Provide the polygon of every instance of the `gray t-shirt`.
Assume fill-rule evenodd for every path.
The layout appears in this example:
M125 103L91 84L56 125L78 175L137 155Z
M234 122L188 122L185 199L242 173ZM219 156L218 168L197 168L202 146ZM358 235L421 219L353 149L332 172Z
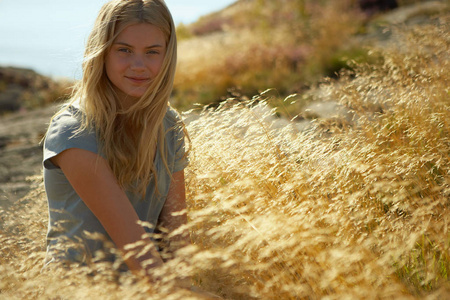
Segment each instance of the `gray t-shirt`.
M49 220L47 238L47 251L46 264L55 261L87 262L93 257L96 251L103 250L104 241L90 237L88 233L100 233L107 241L111 239L99 221L77 194L61 170L51 163L50 159L67 149L74 148L84 149L103 156L99 151L99 142L94 131L84 131L80 133L76 132L80 125L79 104L73 104L52 120L44 144L44 156L43 160L45 188L47 195L49 210ZM161 159L158 148L155 158L155 166L157 170L158 195L155 190L154 181L150 182L147 188L145 199L140 195L127 190L126 194L141 220L150 223L154 228L157 224L158 218L166 199L170 183L170 175ZM168 108L163 121L166 133L166 142L167 162L171 173L183 170L187 165L189 160L185 157L184 140L184 132L178 124L180 118L173 109ZM149 233L154 229L147 229Z

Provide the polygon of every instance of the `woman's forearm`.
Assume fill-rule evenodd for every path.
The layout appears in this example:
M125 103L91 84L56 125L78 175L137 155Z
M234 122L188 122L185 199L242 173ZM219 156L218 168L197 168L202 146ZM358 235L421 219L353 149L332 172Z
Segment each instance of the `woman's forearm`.
M167 241L169 245L168 251L172 253L181 248L190 244L189 229L185 226L187 223L187 217L185 187L184 171L179 171L172 175L173 179L170 185L169 190L165 204L160 215L159 222L163 228L167 229L168 233Z
M136 212L127 197L124 191L118 185L113 174L105 160L94 153L80 149L72 148L61 153L52 160L62 170L77 193L86 205L98 219L116 246L124 255L124 259L130 270L135 271L144 270L148 270L152 267L158 266L163 263L161 258L153 242L148 238L143 239L145 232L144 228L138 224L139 218ZM142 263L150 259L154 262L143 267ZM144 250L148 252L142 255L132 255L132 253L140 254ZM134 249L127 249L133 244L138 246Z

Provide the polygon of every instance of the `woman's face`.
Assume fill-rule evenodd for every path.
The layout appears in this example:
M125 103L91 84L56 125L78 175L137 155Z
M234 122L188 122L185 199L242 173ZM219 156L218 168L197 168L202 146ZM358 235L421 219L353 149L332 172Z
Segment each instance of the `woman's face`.
M105 63L106 75L112 83L122 102L125 107L129 107L135 99L141 97L147 90L151 82L158 74L162 66L166 51L166 41L165 36L159 28L153 25L146 23L140 23L126 26L114 41L112 46L106 57Z

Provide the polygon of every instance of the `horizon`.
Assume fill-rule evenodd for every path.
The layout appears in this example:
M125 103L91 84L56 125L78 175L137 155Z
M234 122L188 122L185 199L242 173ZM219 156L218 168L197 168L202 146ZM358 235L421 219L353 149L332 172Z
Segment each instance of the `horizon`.
M43 0L38 2L34 0L0 0L0 37L2 44L0 48L0 67L15 67L31 69L43 75L55 78L79 79L81 75L81 63L86 39L92 27L98 12L106 0L80 0L76 2L65 0ZM184 0L167 0L166 4L171 12L176 25L193 23L202 16L224 8L236 1L234 0L218 0L213 3L205 0L198 0L190 1L188 5Z

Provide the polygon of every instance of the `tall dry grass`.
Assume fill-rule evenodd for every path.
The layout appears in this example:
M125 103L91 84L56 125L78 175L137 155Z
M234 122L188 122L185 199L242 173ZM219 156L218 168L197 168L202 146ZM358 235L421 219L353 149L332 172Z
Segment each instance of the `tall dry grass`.
M164 298L185 299L197 298L173 287L174 283L190 275L198 287L230 299L442 299L450 297L450 235L449 231L450 213L450 145L449 36L448 17L438 25L422 26L408 32L399 32L395 48L383 50L384 63L376 66L359 66L355 73L343 75L341 80L321 87L347 107L353 117L349 119L334 118L312 122L307 130L298 131L297 123L279 119L263 99L245 104L224 103L218 109L185 114L192 142L191 163L186 171L189 224L193 245L183 250L162 269L155 271L165 279L155 286L146 285L129 274L120 274L113 269L117 266L100 263L93 266L40 273L44 251L44 238L47 219L44 194L40 176L34 178L36 189L16 205L1 212L0 243L0 298L28 298L75 299L79 298L132 299Z
M227 97L229 89L237 88L245 95L250 96L258 93L269 87L275 88L282 97L299 92L307 86L314 83L324 75L333 75L336 70L336 63L342 67L342 62L337 61L345 55L352 58L364 56L364 52L361 47L351 43L351 37L362 27L363 15L356 8L355 1L350 0L338 1L309 1L285 0L281 1L257 0L253 1L240 1L224 11L210 15L187 27L181 26L180 35L191 37L180 41L179 48L179 58L175 84L174 102L179 107L190 109L194 103L208 104ZM190 30L194 33L183 33Z

